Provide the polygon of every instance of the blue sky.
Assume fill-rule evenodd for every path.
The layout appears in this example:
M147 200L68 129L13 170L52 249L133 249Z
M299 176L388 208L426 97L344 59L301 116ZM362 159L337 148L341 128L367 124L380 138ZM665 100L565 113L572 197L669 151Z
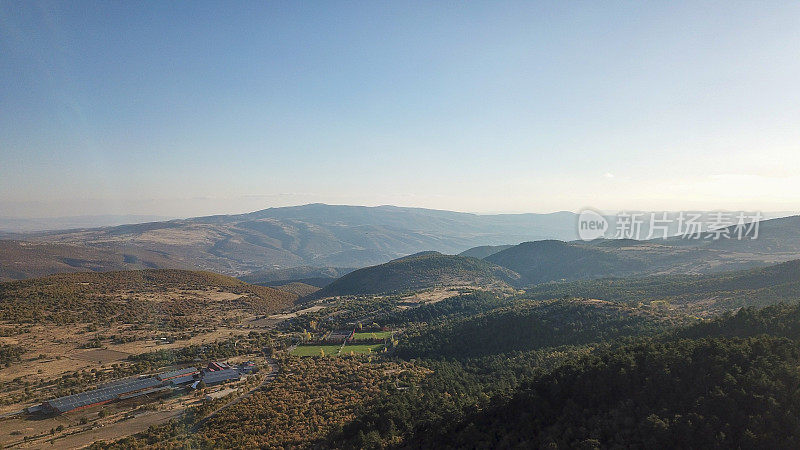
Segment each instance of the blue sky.
M545 212L590 206L601 209L724 209L799 210L800 198L800 2L142 2L0 2L0 217L124 213L181 216L238 212L298 203L393 204L479 212Z

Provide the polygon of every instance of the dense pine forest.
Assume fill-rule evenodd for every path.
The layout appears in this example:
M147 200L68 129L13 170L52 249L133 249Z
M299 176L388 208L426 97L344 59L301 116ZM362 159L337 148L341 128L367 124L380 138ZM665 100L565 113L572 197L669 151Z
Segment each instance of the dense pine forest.
M496 396L482 409L469 413L441 433L428 433L419 429L407 440L415 446L496 448L501 447L576 448L618 447L663 448L796 448L800 443L800 376L797 369L800 347L796 342L765 336L755 338L707 339L638 343L580 358L519 387L513 394Z
M711 316L741 307L766 306L782 300L793 301L800 297L800 259L763 268L707 275L665 275L635 278L611 278L565 282L556 282L540 284L528 290L528 295L533 298L546 299L561 297L582 297L629 303L653 302L670 304L686 313Z
M797 370L800 345L794 339L800 337L800 306L781 304L759 310L747 309L712 320L682 326L657 334L648 329L634 337L600 340L591 345L568 345L536 351L497 353L489 357L453 357L443 360L427 359L421 363L435 368L436 376L427 379L417 392L393 392L364 407L360 418L329 437L329 444L345 448L376 448L388 446L441 448L482 447L608 448L621 445L639 447L728 447L794 448L800 428L797 409L800 399L800 374ZM500 329L523 340L529 334L512 326ZM459 406L449 405L449 398L459 397Z

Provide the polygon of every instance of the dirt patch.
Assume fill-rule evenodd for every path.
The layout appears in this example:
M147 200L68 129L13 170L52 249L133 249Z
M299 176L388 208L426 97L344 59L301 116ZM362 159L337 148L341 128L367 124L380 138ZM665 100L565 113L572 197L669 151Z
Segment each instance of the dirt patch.
M146 293L138 293L130 296L130 298L147 301L157 302L164 302L180 300L189 300L189 299L210 301L215 302L227 302L236 300L247 296L244 294L216 290L198 290L176 289L164 292Z
M251 327L260 328L272 328L276 326L281 320L276 319L264 318L255 319L248 323Z
M307 313L314 312L321 310L325 308L325 306L319 305L310 307L292 313L284 314L277 314L269 316L268 319L277 320L284 320L296 317Z
M97 441L114 441L130 435L145 431L151 426L163 423L172 418L180 415L181 411L153 411L118 423L114 423L82 433L71 435L55 441L56 448L80 448L85 447Z
M33 419L22 416L0 421L0 446L9 446L13 448L82 448L100 440L113 441L145 430L152 425L157 425L181 414L185 409L188 398L169 400L156 410L134 411L136 405L126 404L116 404L94 407L53 417ZM101 409L106 411L107 417L100 419L97 414ZM87 422L81 423L82 419Z
M403 301L407 303L435 303L461 294L461 290L457 288L435 288L430 290L418 292L402 298Z
M87 361L96 361L102 364L115 361L124 360L131 354L129 353L114 350L102 349L96 349L70 355L72 358Z

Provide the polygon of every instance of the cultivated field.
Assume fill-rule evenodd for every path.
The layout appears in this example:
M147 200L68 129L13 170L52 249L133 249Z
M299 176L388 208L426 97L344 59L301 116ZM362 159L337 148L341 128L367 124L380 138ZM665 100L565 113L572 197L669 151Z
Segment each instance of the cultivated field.
M310 356L337 356L342 345L302 345L297 347L290 351L290 354L297 356L301 356L305 357Z
M376 332L358 332L354 333L353 340L356 341L363 340L380 339L384 339L388 338L392 336L392 331L378 331Z
M325 357L341 355L348 355L367 354L380 352L384 348L384 344L356 344L352 345L348 344L343 347L338 345L300 345L290 351L292 355L305 357L312 356L325 356Z
M346 345L339 354L368 354L380 352L384 348L384 344L357 344L353 345Z

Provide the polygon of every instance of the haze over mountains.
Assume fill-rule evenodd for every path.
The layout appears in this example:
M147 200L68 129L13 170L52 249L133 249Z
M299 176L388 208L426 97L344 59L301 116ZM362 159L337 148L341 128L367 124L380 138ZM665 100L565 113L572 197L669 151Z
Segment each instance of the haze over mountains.
M764 266L800 258L800 216L762 221L758 239L726 239L712 240L674 239L645 241L627 240L598 240L589 242L548 240L526 242L513 246L481 246L466 251L457 256L431 255L423 259L400 260L352 272L316 295L344 295L375 294L436 287L465 285L464 279L482 280L476 284L485 286L505 284L517 288L529 288L538 284L556 281L591 280L600 278L711 274ZM478 269L472 262L476 259L469 255L476 255L488 264ZM490 268L503 268L507 270L500 275Z
M314 295L320 296L382 294L440 287L473 286L489 287L495 289L505 287L541 289L540 283L631 277L658 276L652 279L675 281L668 276L692 276L700 274L715 274L768 265L800 258L800 250L797 246L800 230L800 216L763 222L762 240L720 240L716 241L674 240L644 241L622 240L600 240L591 242L547 240L521 243L515 246L478 247L454 256L428 252L394 260L387 263L354 271L335 281ZM545 290L552 294L547 298L560 297L561 292L576 296L585 292L574 287L568 289L556 285ZM464 255L489 253L482 259ZM654 282L647 281L637 289L642 290ZM693 284L695 279L690 278L680 282Z
M684 240L680 239L576 241L576 214L568 212L545 214L486 215L390 206L371 207L312 204L295 207L272 208L246 214L213 216L108 227L53 231L12 235L10 240L0 241L0 279L17 279L62 272L165 268L201 269L234 276L247 276L246 281L264 283L311 279L319 287L355 269L380 264L420 252L432 251L478 258L518 274L509 282L517 288L549 281L679 273L699 274L751 268L800 258L800 220L798 216L762 221L758 239Z
M575 239L575 214L567 212L547 214L483 215L391 206L370 207L312 204L296 207L272 208L247 214L215 216L110 227L13 235L8 238L39 243L79 246L87 257L58 262L80 270L94 270L106 258L102 255L88 256L93 251L110 252L126 256L119 262L127 268L147 268L176 267L208 270L230 275L240 275L256 271L304 266L364 267L422 251L432 250L447 253L456 253L478 245L515 243L541 239Z
M62 230L80 228L88 228L123 225L126 224L169 220L174 218L174 216L170 217L150 215L89 215L64 217L22 218L0 217L0 232L11 233L19 233L43 231Z

